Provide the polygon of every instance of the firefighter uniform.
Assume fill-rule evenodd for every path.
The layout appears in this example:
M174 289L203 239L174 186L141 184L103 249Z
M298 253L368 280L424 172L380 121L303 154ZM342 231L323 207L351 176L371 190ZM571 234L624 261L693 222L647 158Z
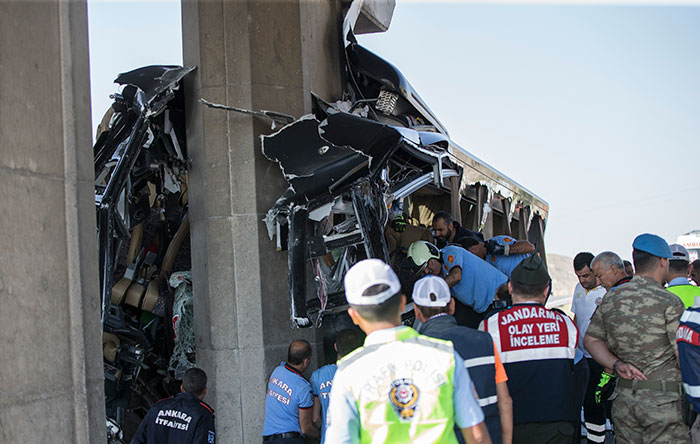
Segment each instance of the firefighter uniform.
M130 444L215 444L215 419L213 409L194 395L182 391L175 396L158 402L151 408L137 430L135 434Z
M692 405L695 412L700 412L700 297L695 299L695 304L686 310L681 317L679 327L676 334L676 343L677 343L684 390L689 401ZM691 435L693 443L700 442L700 415L698 415L694 424L691 430Z

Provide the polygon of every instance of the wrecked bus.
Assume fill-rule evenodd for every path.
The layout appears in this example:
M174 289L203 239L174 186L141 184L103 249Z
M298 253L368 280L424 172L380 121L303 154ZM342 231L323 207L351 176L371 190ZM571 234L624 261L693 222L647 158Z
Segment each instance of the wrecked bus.
M398 69L357 43L351 27L359 2L352 3L344 21L344 77L347 81L342 100L330 102L313 95L311 113L298 119L275 112L244 110L201 100L207 106L250 114L273 121L273 133L262 138L262 151L270 161L278 163L289 186L269 210L263 220L272 241L270 247L287 253L291 325L301 328L331 327L322 333L327 347L334 332L348 323L342 278L351 265L364 258L375 257L396 265L395 247L403 242L389 237L393 215L403 212L409 224L426 233L436 211L447 210L466 228L482 231L487 238L501 233L532 242L543 257L548 205L543 200L460 147ZM154 401L177 392L177 378L194 364L193 300L190 268L187 178L189 169L186 141L182 81L195 67L149 66L122 74L115 81L123 86L100 127L94 149L95 183L108 437L112 443L128 440ZM407 305L404 321L411 322L412 304Z
M345 48L347 86L345 100L329 103L314 95L312 99L312 113L286 125L275 133L261 138L264 156L278 163L289 187L268 212L265 219L270 237L276 240L276 249L288 251L288 274L292 323L297 327L320 326L325 316L344 312L346 305L342 285L344 273L357 261L372 257L397 265L387 241L389 214L399 207L414 226L430 227L435 212L447 210L466 228L483 232L486 238L503 234L530 241L545 258L544 233L548 212L547 202L477 158L450 139L448 132L397 68L357 43L348 29ZM409 323L413 306L409 303L404 319Z

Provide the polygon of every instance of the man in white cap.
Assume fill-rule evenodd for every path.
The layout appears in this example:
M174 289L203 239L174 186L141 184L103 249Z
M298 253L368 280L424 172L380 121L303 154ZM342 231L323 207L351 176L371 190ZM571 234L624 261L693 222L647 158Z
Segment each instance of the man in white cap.
M494 444L510 444L512 440L512 402L506 382L508 378L491 336L487 333L463 326L458 326L454 316L455 302L450 293L449 287L443 278L431 275L418 280L414 286L412 294L416 316L421 322L419 333L435 338L452 341L455 349L465 361L465 365L476 389L491 439Z
M465 369L464 362L450 342L419 335L415 330L401 325L400 315L407 302L398 279L391 267L377 259L367 259L357 263L346 274L344 281L349 316L367 335L364 345L339 361L333 384L327 420L326 443L388 442L457 443L453 425L458 425L467 443L491 443L484 421L484 416L474 395L470 378Z
M700 287L691 284L688 279L689 269L689 255L687 249L679 244L670 244L672 256L669 260L669 270L667 278L668 284L667 289L679 297L687 309L694 304L695 297L700 296Z

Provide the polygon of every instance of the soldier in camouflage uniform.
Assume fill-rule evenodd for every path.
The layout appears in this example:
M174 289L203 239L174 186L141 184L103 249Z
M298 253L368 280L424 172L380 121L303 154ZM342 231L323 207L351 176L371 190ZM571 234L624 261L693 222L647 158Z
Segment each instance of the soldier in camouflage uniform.
M595 360L620 378L614 393L610 399L614 400L612 412L617 443L688 443L688 429L683 422L681 380L674 335L685 307L678 297L663 288L668 270L668 258L672 256L669 246L662 238L647 233L637 237L633 244L633 257L637 273L628 284L611 289L594 314L584 340L584 345Z

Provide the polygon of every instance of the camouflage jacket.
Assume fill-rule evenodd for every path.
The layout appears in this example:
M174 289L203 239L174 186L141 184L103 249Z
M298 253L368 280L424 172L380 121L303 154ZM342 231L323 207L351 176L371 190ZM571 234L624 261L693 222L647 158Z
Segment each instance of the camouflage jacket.
M676 348L675 335L680 319L685 307L678 297L666 290L652 278L641 276L634 276L630 282L608 292L593 316L586 334L597 339L605 341L612 353L625 362L631 363L645 374L649 380L680 380L680 372L677 359L674 352Z

